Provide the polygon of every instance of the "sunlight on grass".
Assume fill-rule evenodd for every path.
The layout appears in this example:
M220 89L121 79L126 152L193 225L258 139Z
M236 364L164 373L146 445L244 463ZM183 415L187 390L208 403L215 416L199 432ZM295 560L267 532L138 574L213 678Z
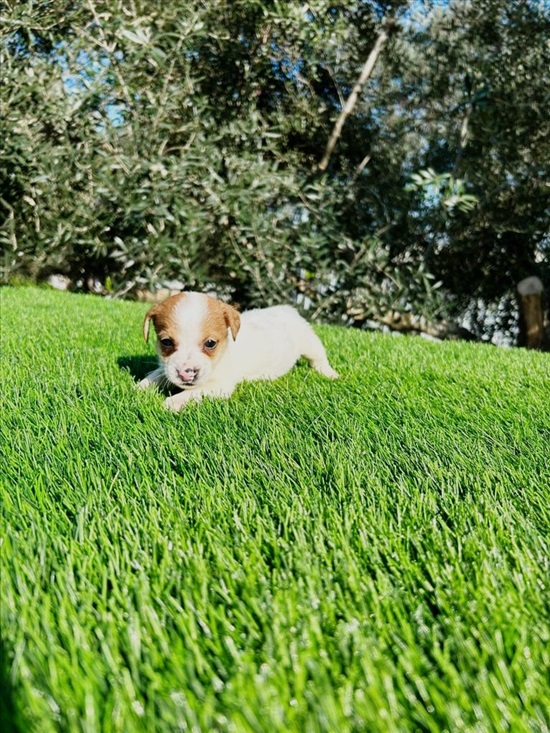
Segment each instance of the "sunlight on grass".
M2 676L9 699L3 715L15 731L342 731L543 730L548 727L550 650L549 599L550 476L549 359L546 355L458 343L437 344L320 326L319 330L341 379L333 384L301 364L276 383L242 384L230 401L206 401L173 415L164 409L161 394L136 390L135 383L155 362L153 348L141 340L141 323L146 306L34 289L4 289L1 294L2 337L1 486L2 500Z

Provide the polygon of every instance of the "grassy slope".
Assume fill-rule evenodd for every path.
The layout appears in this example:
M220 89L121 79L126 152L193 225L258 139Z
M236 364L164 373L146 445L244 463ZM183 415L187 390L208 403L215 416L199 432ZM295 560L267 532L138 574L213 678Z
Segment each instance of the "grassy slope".
M2 484L2 672L13 731L249 731L542 730L549 725L550 612L549 581L549 356L463 344L439 344L327 328L319 330L342 379L334 385L302 365L276 383L242 385L230 401L208 401L175 415L163 410L161 395L136 391L133 378L147 370L140 332L144 306L31 289L1 291L2 389L0 480Z

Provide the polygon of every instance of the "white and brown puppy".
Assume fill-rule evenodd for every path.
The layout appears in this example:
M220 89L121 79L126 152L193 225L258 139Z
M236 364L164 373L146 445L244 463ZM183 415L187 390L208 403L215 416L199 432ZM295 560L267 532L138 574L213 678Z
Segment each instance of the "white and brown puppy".
M199 400L204 396L229 397L239 382L246 380L276 379L290 370L301 356L310 361L313 368L328 378L337 378L337 374L330 365L323 345L309 324L290 306L277 306L240 313L233 307L204 294L195 292L185 292L170 297L165 301L149 310L145 317L143 330L145 341L148 337L150 320L155 327L160 366L139 383L143 389L159 382L168 381L183 391L165 400L166 407L177 411L191 400Z

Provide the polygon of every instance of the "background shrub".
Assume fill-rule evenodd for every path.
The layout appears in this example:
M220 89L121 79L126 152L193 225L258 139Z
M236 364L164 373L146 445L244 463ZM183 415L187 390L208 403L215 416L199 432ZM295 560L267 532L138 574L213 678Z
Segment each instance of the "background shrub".
M465 318L475 334L490 338L495 330L514 333L513 286L522 277L537 273L548 286L548 178L550 159L548 10L541 4L485 0L474 5L424 3L390 2L384 4L312 2L305 5L251 0L231 3L59 0L55 2L7 2L1 20L2 85L0 203L3 279L64 273L79 287L97 287L115 296L175 284L215 290L245 306L296 300L315 318L361 323L385 320L390 312L412 312L432 321L442 316ZM383 26L393 31L344 129L325 173L318 166L336 118Z

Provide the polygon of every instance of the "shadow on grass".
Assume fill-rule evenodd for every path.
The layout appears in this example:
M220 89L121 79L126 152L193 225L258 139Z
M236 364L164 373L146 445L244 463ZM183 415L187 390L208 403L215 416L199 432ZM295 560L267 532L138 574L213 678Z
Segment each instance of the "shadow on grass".
M14 699L14 690L9 671L10 665L10 659L5 647L4 643L0 640L0 730L3 733L23 733L24 729Z
M137 382L141 381L144 377L158 366L158 362L156 358L151 356L124 356L118 358L117 362L119 367L124 370L129 371L132 376Z
M158 366L158 361L155 357L147 356L126 356L118 358L117 362L120 368L129 372L138 384L146 375L155 370ZM174 395L182 390L167 382L157 387L164 395ZM0 728L0 733L4 732Z

